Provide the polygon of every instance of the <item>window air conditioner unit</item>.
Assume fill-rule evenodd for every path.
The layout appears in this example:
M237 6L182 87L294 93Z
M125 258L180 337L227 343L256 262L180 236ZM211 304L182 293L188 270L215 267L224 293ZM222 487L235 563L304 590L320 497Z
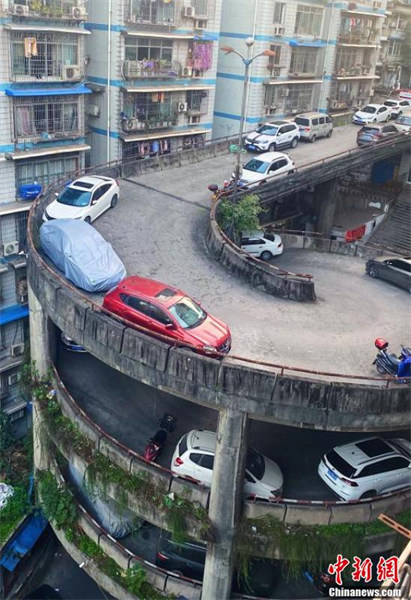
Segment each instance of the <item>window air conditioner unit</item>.
M90 104L87 108L87 114L90 116L95 117L99 117L100 115L100 110L99 106L94 104Z
M187 112L188 108L188 103L186 102L179 102L178 105L178 111L179 113L183 113Z
M73 7L72 10L72 18L76 20L83 20L87 18L87 12L85 7L84 6L81 6L77 7Z
M3 243L3 256L10 256L16 254L18 254L19 250L19 242L17 241L11 241L13 242Z
M185 66L187 67L183 67L182 72L182 76L185 77L192 77L193 73L193 71L192 67L191 67Z
M14 373L8 377L8 385L11 386L16 384L20 381L21 377L20 373Z
M20 16L27 16L29 13L29 6L24 5L20 4L14 4L13 9L13 14Z
M11 357L15 357L20 356L24 354L25 347L24 343L18 343L20 344L16 344L10 347L10 353Z
M283 26L279 25L275 25L273 29L273 34L276 36L284 35L285 31L285 29Z
M185 6L183 10L183 16L187 18L194 18L195 16L195 8L191 6Z
M280 93L281 96L283 97L287 97L289 94L289 88L283 88Z
M79 65L63 65L62 70L62 78L65 80L73 80L80 79L81 77L81 70Z

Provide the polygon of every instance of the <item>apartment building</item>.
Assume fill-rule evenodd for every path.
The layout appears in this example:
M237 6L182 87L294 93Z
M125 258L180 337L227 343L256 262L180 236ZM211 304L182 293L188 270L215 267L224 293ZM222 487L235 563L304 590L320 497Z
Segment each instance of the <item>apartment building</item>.
M91 161L95 164L117 160L133 160L167 153L201 144L211 136L213 118L221 6L221 0L89 0L87 26L93 35L86 43L88 57L87 84L94 92L87 103L89 142L92 147Z
M258 0L224 0L221 21L221 45L229 45L245 55L246 51L245 38L254 37L253 55L268 49L275 52L274 56L257 58L251 65L250 80L246 114L248 129L267 117L283 118L312 109L327 112L339 112L367 102L373 94L374 86L379 77L375 71L386 5L385 0L362 0L358 2L343 2L316 0L292 0L288 1ZM244 74L244 68L237 56L220 52L218 66L214 129L215 138L238 130Z
M83 85L85 71L84 38L91 33L84 28L86 13L83 3L72 0L1 0L0 7L0 182L0 407L11 419L18 433L24 433L27 414L27 403L21 392L19 367L28 356L28 302L26 272L26 226L30 200L53 180L68 176L83 167L85 151L89 149L85 141L84 96L92 92Z
M411 83L411 74L409 66L405 66L403 60L405 52L406 36L411 34L409 26L411 18L411 0L388 0L386 8L386 17L384 21L380 41L380 50L376 67L376 72L380 78L376 87L382 92L386 92L403 87L408 88ZM410 39L407 44L411 44Z

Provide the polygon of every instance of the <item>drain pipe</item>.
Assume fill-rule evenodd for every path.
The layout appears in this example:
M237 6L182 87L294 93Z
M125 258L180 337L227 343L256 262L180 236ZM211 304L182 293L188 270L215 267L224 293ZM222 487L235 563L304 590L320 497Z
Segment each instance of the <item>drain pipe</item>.
M107 129L106 150L106 162L109 163L110 161L110 138L111 128L110 124L111 112L111 64L112 56L111 58L112 42L111 36L112 14L112 0L108 0L108 29L107 52L107 82L108 80L107 89L107 121L106 125Z
M320 90L318 101L317 110L318 112L320 108L320 104L323 92L325 80L326 71L325 66L327 58L328 50L329 43L330 39L331 23L333 19L333 11L335 3L335 0L333 0L331 5L327 31L326 46L324 55L323 70L322 80ZM335 65L336 52L335 50L334 63ZM341 19L340 22L341 24Z
M249 99L250 95L249 93L251 85L251 79L253 67L253 65L251 62L250 69L250 82L248 86L247 87L247 93L245 109L244 117L245 121L245 127L246 131L248 131L247 126L247 119L249 104ZM255 35L257 23L257 19L258 11L259 0L255 0L254 12L253 25L252 36L251 36L255 41Z

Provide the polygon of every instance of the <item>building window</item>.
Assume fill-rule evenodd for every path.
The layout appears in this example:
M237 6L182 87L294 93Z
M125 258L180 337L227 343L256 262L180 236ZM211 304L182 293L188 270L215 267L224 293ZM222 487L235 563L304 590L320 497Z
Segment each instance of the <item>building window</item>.
M15 99L13 106L14 114L14 135L17 140L28 139L37 139L44 140L80 137L81 133L81 129L79 113L83 113L79 109L80 103L84 103L76 97L66 95L63 99L55 97L37 98L23 98Z
M387 55L389 56L400 57L401 55L402 43L400 42L394 41L390 41L388 45Z
M208 0L191 0L191 3L194 8L196 18L201 17L207 17L208 15Z
M52 182L65 177L68 179L80 170L80 157L77 155L51 158L43 160L26 160L18 161L16 168L16 185L31 184L35 181L39 182L44 188Z
M173 44L172 40L157 38L134 38L130 36L126 36L125 41L125 59L141 61L145 60L150 61L164 60L165 61L172 61L172 56Z
M274 4L274 8L273 23L276 24L284 24L285 12L285 10L286 4L282 2L275 2Z
M314 48L307 48L299 48L293 49L291 57L290 68L291 73L316 73L316 66L318 51Z
M191 114L195 114L202 115L206 114L208 109L208 93L204 90L193 90L191 91L187 91L187 96L188 110Z
M270 50L274 52L275 52L274 56L270 56L269 59L269 67L279 66L280 62L281 54L281 45L276 45L272 44L271 46L270 44Z
M316 36L320 35L323 15L323 9L311 6L297 5L297 10L294 34L299 35L311 35Z
M264 105L266 107L275 107L278 105L279 101L279 86L273 86L267 85L265 90Z
M139 93L130 95L126 98L126 102L124 112L130 118L136 119L142 124L142 128L154 128L163 126L168 127L176 124L178 115L177 110L177 104L178 98L171 93L163 92L157 92L153 93Z
M307 111L312 109L312 102L313 86L301 84L289 86L288 90L288 94L285 98L285 102L284 109L286 113L291 113Z
M11 64L12 80L23 81L32 78L40 80L55 79L73 79L72 73L67 73L67 68L74 66L80 67L79 50L78 40L75 36L69 35L37 33L14 33L11 44ZM81 79L80 71L77 78Z
M127 6L128 10L126 16L127 20L137 23L146 24L169 25L174 23L175 5L174 0L167 1L161 0L128 0Z

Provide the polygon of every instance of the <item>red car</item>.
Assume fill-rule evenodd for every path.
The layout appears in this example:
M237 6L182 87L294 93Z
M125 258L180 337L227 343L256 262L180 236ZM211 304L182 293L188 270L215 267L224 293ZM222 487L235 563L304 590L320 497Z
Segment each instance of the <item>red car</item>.
M207 313L195 302L182 291L157 281L136 276L132 276L125 279L105 295L103 302L103 307L124 318L150 330L173 338L190 346L194 346L199 353L213 355L217 352L227 354L231 347L231 338L228 326L223 322Z

